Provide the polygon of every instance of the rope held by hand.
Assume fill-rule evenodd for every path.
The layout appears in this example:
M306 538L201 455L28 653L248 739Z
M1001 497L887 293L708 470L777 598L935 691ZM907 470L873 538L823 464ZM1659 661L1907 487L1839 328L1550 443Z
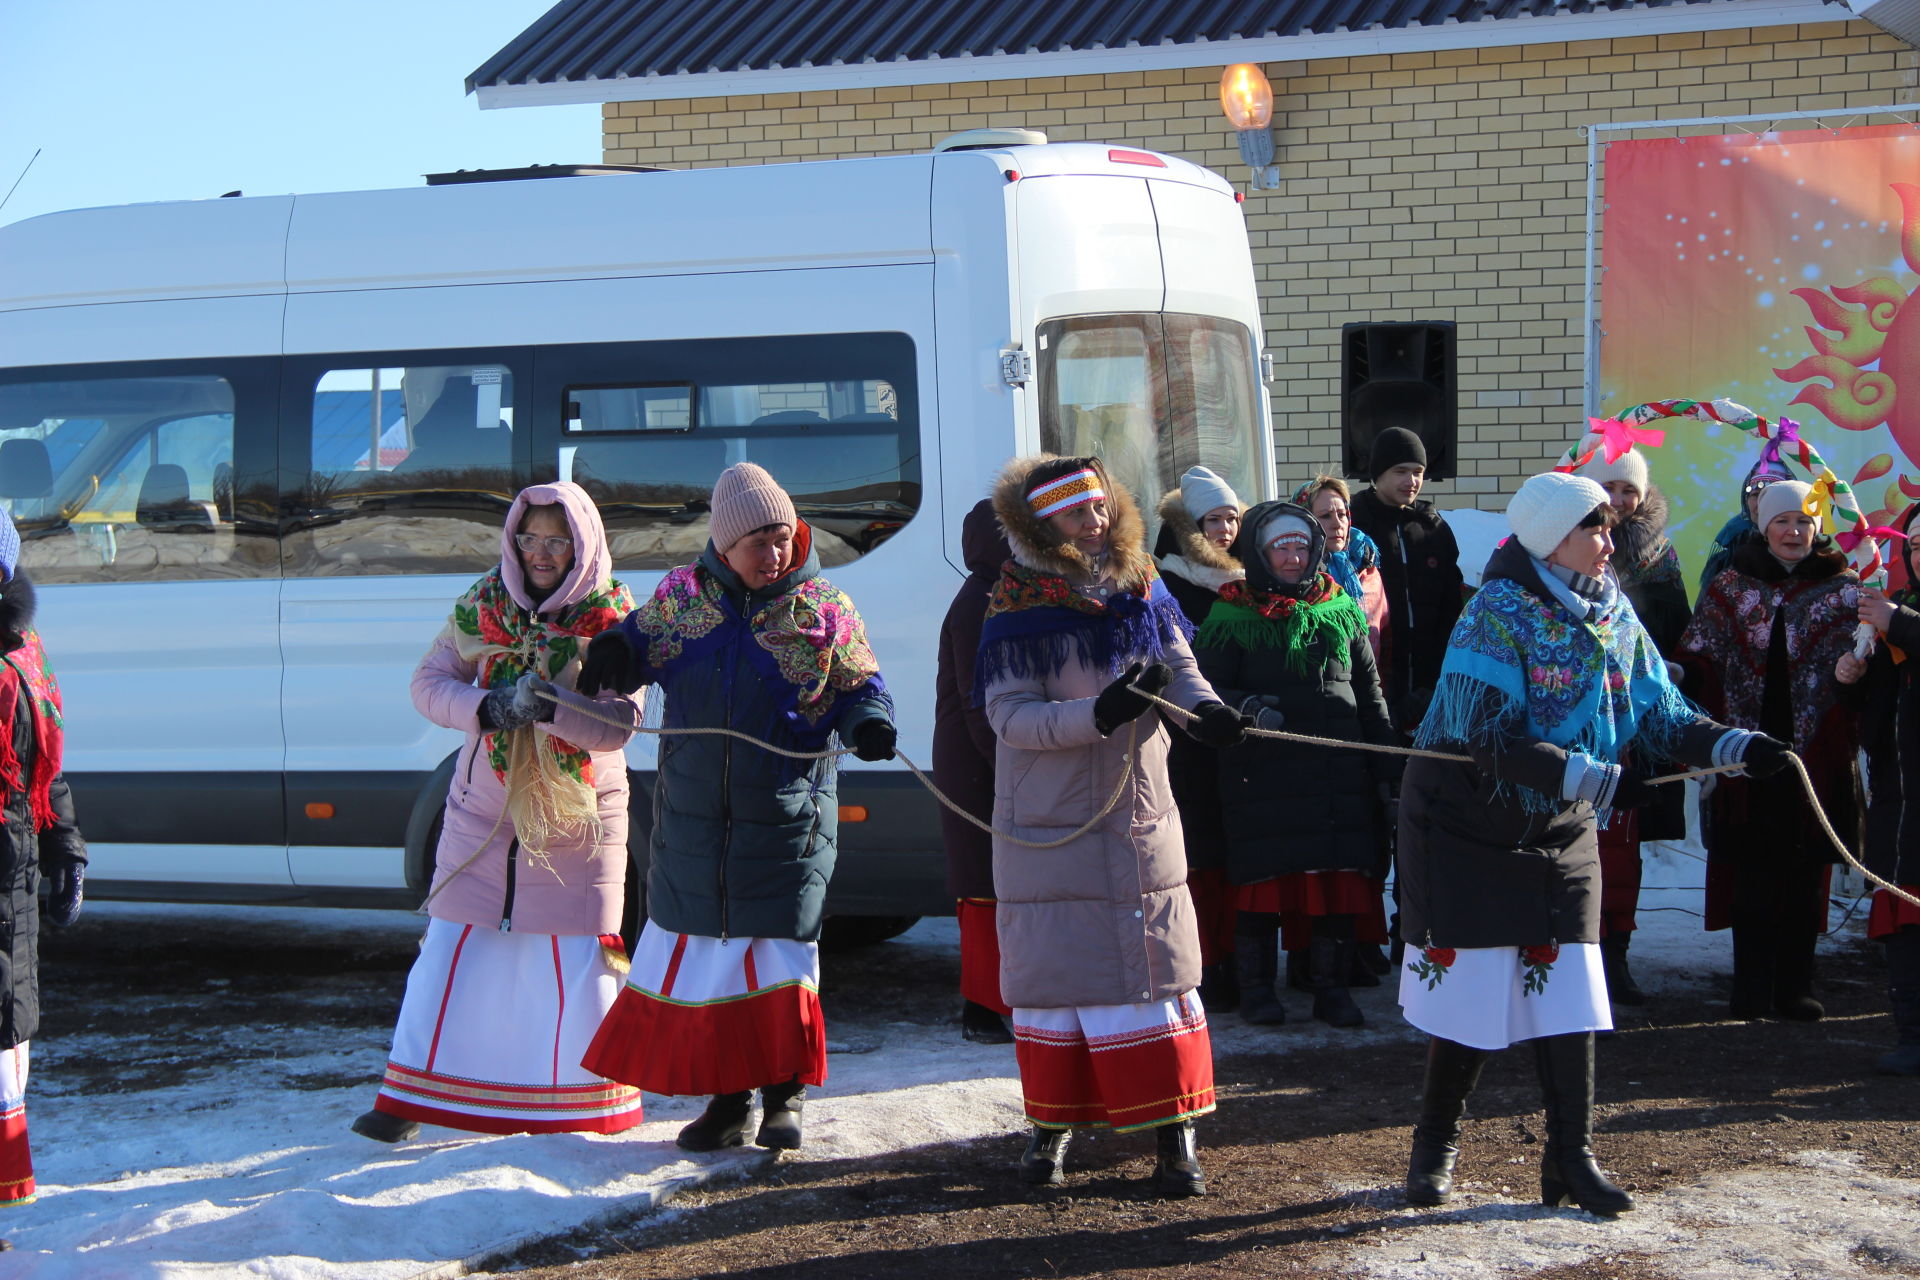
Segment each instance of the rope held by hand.
M1126 789L1137 748L1139 720L1130 723L1127 749L1115 788L1100 809L1083 825L1060 839L1043 842L1030 841L993 828L944 794L910 758L896 750L895 755L938 802L979 829L1015 846L1043 850L1062 847L1088 834L1117 807ZM835 758L852 752L847 748L805 753L783 748L737 730L715 727L660 728L630 725L596 710L575 705L572 709L614 727L659 736L692 735L721 735L734 737L788 758L807 760ZM1841 857L1873 884L1918 907L1920 899L1867 869L1839 839L1819 802L1806 768L1797 754L1788 751L1787 758L1800 779L1803 789L1828 841ZM1470 756L1421 749L1329 739L1284 731L1248 728L1248 736L1322 747L1473 763ZM1743 770L1742 764L1684 771L1647 780L1651 786ZM1128 688L1182 723L1197 718L1194 713L1134 684ZM558 704L561 700L551 690L538 690L539 696Z

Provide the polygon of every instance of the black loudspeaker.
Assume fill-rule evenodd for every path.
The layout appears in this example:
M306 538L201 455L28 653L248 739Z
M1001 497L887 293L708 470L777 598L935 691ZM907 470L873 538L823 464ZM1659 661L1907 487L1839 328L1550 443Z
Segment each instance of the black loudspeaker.
M1426 447L1428 480L1452 479L1456 473L1457 404L1454 322L1357 322L1343 326L1341 353L1342 462L1347 476L1367 477L1372 442L1380 431L1395 426L1415 431Z

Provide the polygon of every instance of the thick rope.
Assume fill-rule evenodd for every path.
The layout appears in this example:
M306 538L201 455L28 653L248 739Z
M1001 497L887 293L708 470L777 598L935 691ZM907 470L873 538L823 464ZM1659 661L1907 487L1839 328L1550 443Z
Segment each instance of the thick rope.
M1137 744L1139 719L1130 722L1128 743L1114 791L1098 811L1083 825L1060 839L1043 842L1030 841L996 829L951 800L907 755L896 750L895 755L940 804L991 836L1020 847L1042 850L1058 848L1086 836L1117 807L1127 788ZM617 728L658 736L713 735L733 737L788 758L820 761L853 753L849 748L808 752L789 750L734 729L715 727L660 728L631 725L594 709L575 705L572 710ZM1904 901L1920 907L1920 899L1867 869L1839 838L1821 806L1802 760L1790 751L1786 757L1798 775L1810 805L1833 849L1866 879ZM1322 738L1279 730L1246 729L1248 736L1315 746L1472 763L1471 757L1427 750ZM1130 690L1184 723L1198 718L1192 712L1133 684ZM1736 764L1667 775L1649 780L1650 786L1742 770L1743 765ZM420 909L473 862L494 836L491 831L481 847L429 894ZM539 696L558 705L562 700L551 690L538 690Z

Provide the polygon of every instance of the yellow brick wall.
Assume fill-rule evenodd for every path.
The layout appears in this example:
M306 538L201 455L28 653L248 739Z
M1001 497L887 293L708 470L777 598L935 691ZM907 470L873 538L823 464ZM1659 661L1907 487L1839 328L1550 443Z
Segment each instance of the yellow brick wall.
M1271 392L1282 483L1333 466L1338 457L1338 336L1343 323L1370 320L1454 320L1459 326L1461 478L1432 492L1449 503L1501 507L1516 478L1545 468L1569 442L1581 411L1586 145L1582 124L1869 106L1915 101L1920 54L1863 21L1819 25L1270 64L1282 188L1249 193L1245 207L1268 336L1280 372ZM1125 142L1183 156L1245 184L1234 135L1217 108L1218 67L1158 72L608 104L603 117L605 161L689 168L923 151L957 130L1017 125L1045 129L1053 139Z

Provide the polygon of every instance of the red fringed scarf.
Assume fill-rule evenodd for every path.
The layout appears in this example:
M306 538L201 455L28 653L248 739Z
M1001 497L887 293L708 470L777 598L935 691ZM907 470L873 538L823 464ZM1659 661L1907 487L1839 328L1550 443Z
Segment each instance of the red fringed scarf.
M55 823L49 788L62 767L63 719L58 685L48 666L38 633L30 628L22 635L22 646L4 655L4 664L0 666L0 795L11 796L26 789L35 830L46 830ZM23 680L31 707L35 745L29 778L23 778L22 764L15 750L15 718L21 709L20 686Z

